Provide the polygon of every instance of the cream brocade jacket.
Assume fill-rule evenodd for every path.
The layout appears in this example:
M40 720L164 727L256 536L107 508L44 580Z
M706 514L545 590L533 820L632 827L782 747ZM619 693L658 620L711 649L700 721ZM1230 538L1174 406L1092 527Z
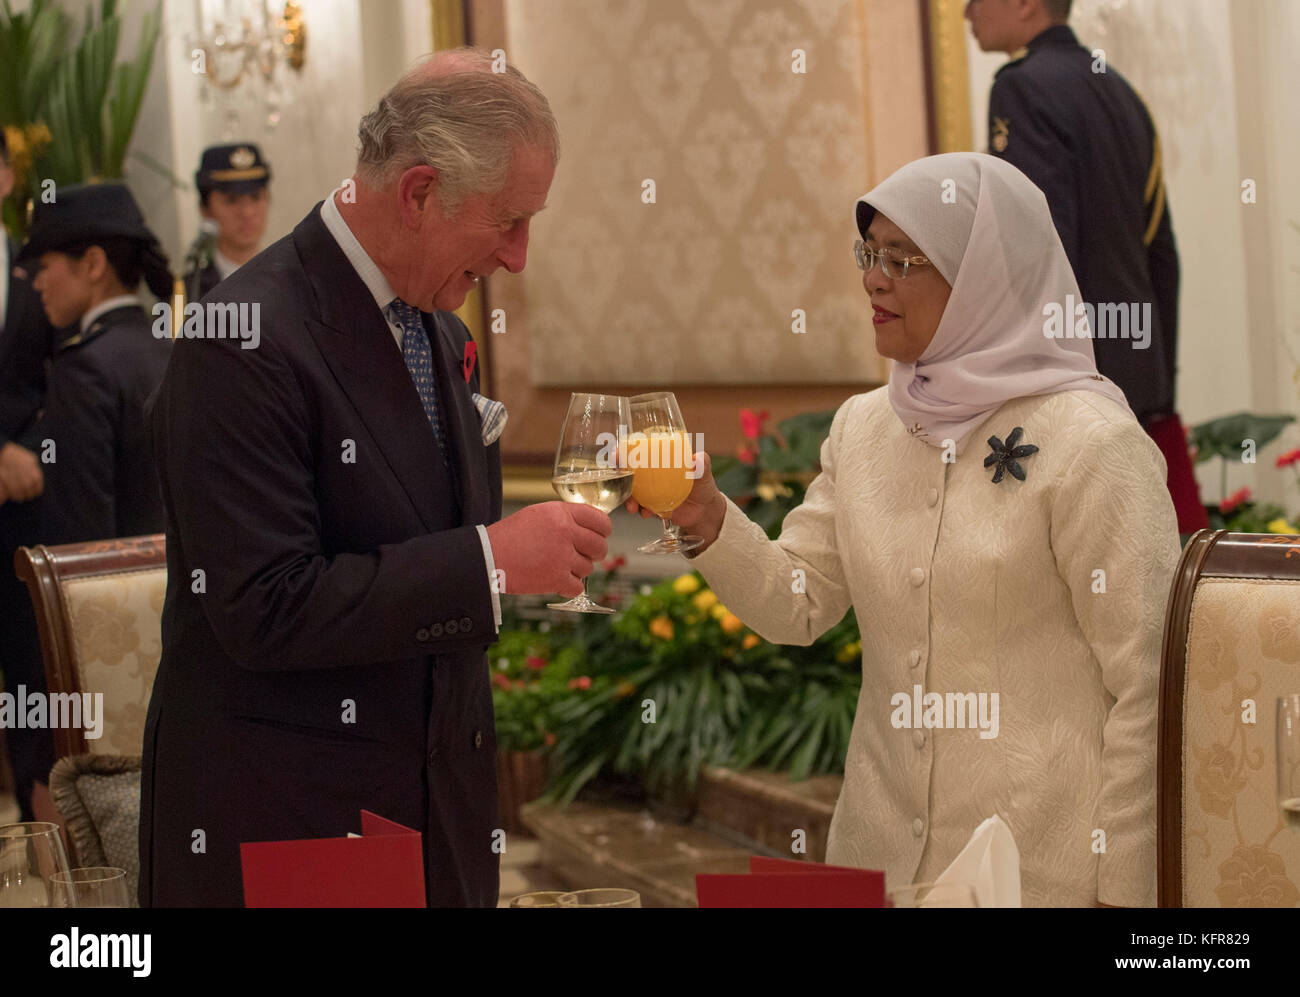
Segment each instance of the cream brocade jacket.
M863 675L841 791L829 831L828 863L885 870L888 886L933 880L953 860L980 822L996 812L1009 824L1020 851L1023 905L1155 905L1155 776L1159 656L1167 595L1181 548L1162 455L1129 412L1095 392L1070 391L1009 401L967 436L954 461L944 463L941 450L910 436L889 405L887 386L850 399L839 409L821 452L822 470L774 543L729 501L720 537L692 561L728 608L769 641L806 646L854 606L862 635ZM890 699L919 685L928 693L999 693L999 733L986 740L977 729L895 729ZM991 483L988 436L1006 439L1017 425L1039 452L1020 461L1027 479Z

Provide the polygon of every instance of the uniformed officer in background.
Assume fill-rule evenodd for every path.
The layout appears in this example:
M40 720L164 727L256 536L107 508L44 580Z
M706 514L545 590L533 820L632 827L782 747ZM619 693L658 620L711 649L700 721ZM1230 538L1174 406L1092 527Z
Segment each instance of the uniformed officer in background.
M255 255L265 234L269 205L270 166L263 160L258 146L249 143L208 147L204 151L195 178L203 221L200 231L185 260L184 288L187 301L196 301Z
M41 691L45 686L36 621L25 585L18 579L13 566L16 548L40 542L40 496L45 480L37 455L21 442L23 434L37 420L46 393L46 362L54 349L54 334L27 271L18 266L19 243L0 230L0 668L5 689L14 693L20 686ZM21 821L32 821L31 794L34 780L45 779L54 760L53 740L48 728L22 726L6 729L4 735L14 776ZM11 193L15 180L3 128L0 128L0 202Z
M1095 321L1093 347L1098 370L1122 389L1134 413L1166 457L1170 491L1184 535L1208 525L1187 451L1185 434L1175 409L1179 268L1162 168L1159 135L1142 99L1113 67L1081 45L1067 23L1072 0L968 0L965 13L982 51L1006 51L1012 59L996 73L989 100L989 152L1014 164L1043 191L1084 298L1100 317L1099 303L1124 306L1150 304L1149 344L1138 349L1134 338L1114 338L1116 329L1099 330Z
M168 302L173 281L158 240L148 228L129 190L119 182L59 188L56 201L36 204L28 240L18 260L39 271L33 281L50 322L67 333L55 347L42 417L23 435L26 446L41 455L45 478L40 543L57 544L157 533L164 530L164 514L144 411L145 402L161 381L170 356L171 338L154 336L154 323L135 294L142 277L155 296Z

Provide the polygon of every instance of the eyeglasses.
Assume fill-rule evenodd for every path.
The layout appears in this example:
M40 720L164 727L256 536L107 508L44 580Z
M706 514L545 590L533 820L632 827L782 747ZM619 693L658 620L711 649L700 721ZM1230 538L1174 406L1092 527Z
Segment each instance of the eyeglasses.
M882 271L887 278L901 280L906 278L910 266L931 265L927 257L919 255L915 256L907 256L899 249L888 247L876 251L868 247L863 240L856 240L853 247L855 262L860 270L869 271L875 266L875 261L879 259Z

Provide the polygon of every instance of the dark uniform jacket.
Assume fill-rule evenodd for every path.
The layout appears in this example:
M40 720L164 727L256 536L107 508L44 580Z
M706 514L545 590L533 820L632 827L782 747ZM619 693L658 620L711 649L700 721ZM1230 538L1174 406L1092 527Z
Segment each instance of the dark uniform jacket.
M142 778L140 903L146 906L241 906L240 842L335 837L357 830L362 808L423 832L427 902L447 906L495 906L498 898L496 739L485 651L496 640L489 577L476 524L493 523L501 514L500 444L485 447L472 398L478 380L460 374L468 330L449 313L423 316L432 347L437 398L458 483L449 475L403 358L375 301L321 220L319 204L294 230L218 286L207 301L261 303L260 346L245 351L235 339L178 339L152 414L167 520L168 587L162 625L163 651L147 718Z
M76 331L55 348L43 415L26 434L24 443L41 457L46 487L41 499L41 541L50 545L157 533L163 529L163 513L150 436L143 417L146 402L163 378L172 345L169 338L156 338L143 307L135 304L112 309L97 317L84 332Z
M1133 339L1095 338L1093 344L1098 370L1121 387L1137 417L1144 422L1174 409L1179 270L1161 164L1160 144L1153 122L1139 96L1112 66L1093 72L1094 56L1079 44L1070 28L1060 24L1041 33L1029 43L1026 54L1002 67L996 75L989 103L989 151L1013 163L1042 189L1086 302L1151 303L1151 339L1148 349L1133 349Z
M38 294L33 287L30 275L13 265L20 247L16 241L8 239L9 273L0 274L0 279L8 280L8 293L3 327L0 331L0 445L19 438L36 417L43 401L46 384L46 361L54 349L54 332L45 314Z
M186 272L183 279L184 292L187 302L197 302L220 283L220 274L214 262L210 262L205 266L199 269L191 269Z

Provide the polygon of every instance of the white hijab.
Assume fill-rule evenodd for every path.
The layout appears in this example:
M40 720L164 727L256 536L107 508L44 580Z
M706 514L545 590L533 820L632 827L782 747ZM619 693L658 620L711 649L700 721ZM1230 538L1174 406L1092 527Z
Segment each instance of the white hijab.
M1062 311L1061 327L1077 322L1069 303L1083 300L1042 192L1013 165L988 154L961 152L925 157L902 167L857 202L857 224L864 237L877 209L895 223L926 254L953 289L932 341L916 363L893 362L889 382L890 401L899 418L914 436L940 448L948 438L961 445L965 436L1004 403L1016 398L1073 390L1093 390L1128 408L1121 389L1097 373L1091 338L1049 338L1044 334L1045 306L1054 301Z

